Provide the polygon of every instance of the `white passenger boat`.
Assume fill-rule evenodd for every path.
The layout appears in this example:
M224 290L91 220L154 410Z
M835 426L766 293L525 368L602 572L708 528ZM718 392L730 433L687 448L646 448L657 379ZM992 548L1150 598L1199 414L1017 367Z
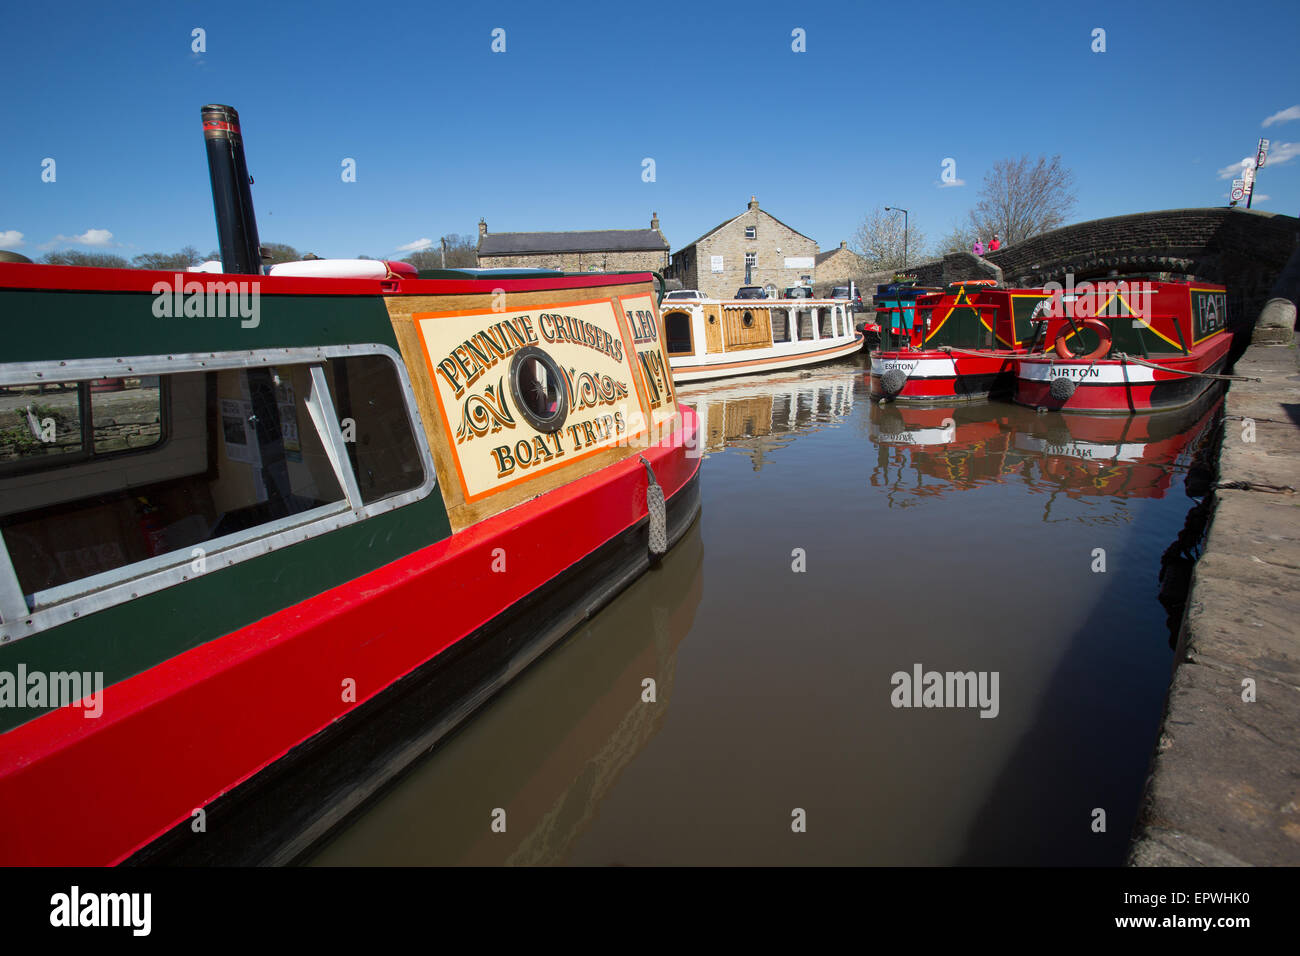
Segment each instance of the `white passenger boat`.
M679 383L794 368L849 356L862 349L863 335L855 330L845 301L824 299L742 299L730 300L667 298L660 304L674 380Z

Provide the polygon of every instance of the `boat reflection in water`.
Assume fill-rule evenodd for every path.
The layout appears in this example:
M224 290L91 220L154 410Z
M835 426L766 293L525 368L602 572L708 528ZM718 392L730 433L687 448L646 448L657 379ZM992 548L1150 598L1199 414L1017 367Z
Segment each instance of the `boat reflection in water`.
M818 370L750 377L718 385L701 384L679 386L679 401L694 408L699 418L704 453L717 453L728 447L743 449L750 455L755 472L760 470L772 450L790 445L796 432L808 432L845 421L853 410L856 374L842 365L833 365Z
M671 704L679 644L692 627L703 589L703 546L698 520L660 563L538 664L520 677L496 702L347 826L309 862L321 865L530 865L563 863L624 770L661 729ZM643 701L646 677L655 679L655 702ZM502 833L492 827L498 808L508 811ZM598 625L612 619L620 623L616 629Z
M1184 474L1203 442L1209 439L1225 390L1220 386L1210 390L1193 404L1175 411L1136 416L1041 413L1008 404L923 408L884 404L871 407L871 435L877 446L877 463L871 475L871 485L917 496L934 496L987 483L1020 479L1031 492L1077 497L1163 498L1177 475ZM892 505L902 504L897 498L889 497Z

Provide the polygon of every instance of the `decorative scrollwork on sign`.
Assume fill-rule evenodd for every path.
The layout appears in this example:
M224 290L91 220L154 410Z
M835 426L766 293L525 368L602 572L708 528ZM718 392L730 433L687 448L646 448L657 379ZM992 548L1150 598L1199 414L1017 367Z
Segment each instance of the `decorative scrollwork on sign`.
M571 368L566 376L566 384L570 393L572 406L576 409L584 409L589 407L612 404L628 396L628 388L626 383L614 379L609 375L586 372L575 375L575 370Z
M458 444L486 434L498 432L503 428L515 428L516 422L505 402L505 390L504 379L499 379L497 386L486 386L483 396L471 395L464 400L462 419L456 433Z

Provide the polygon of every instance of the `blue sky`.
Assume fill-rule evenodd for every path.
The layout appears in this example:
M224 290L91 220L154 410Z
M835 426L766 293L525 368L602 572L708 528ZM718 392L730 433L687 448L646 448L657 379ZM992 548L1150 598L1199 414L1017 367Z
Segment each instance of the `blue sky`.
M322 3L89 3L8 5L0 47L9 83L0 104L0 245L35 257L52 248L94 249L124 255L217 245L198 110L209 101L234 105L241 113L261 238L325 256L401 257L404 245L449 233L474 233L480 216L496 231L647 227L654 211L674 250L742 210L749 197L827 249L848 238L871 206L903 206L932 240L965 217L988 166L1002 157L1059 153L1078 178L1074 221L1143 210L1225 204L1229 181L1219 175L1269 137L1276 157L1258 175L1256 209L1300 213L1300 3L1267 0L1244 7L1198 2L897 4L827 3L336 3ZM940 188L941 162L952 157L964 186ZM343 159L356 159L356 183L341 181ZM55 159L56 181L41 182L42 160ZM491 52L493 29L505 29L505 53ZM1105 29L1106 52L1092 53L1094 28ZM194 28L205 30L206 53L192 52ZM792 52L794 29L805 30L807 52ZM646 157L655 162L655 182L641 178ZM1261 125L1284 110L1297 117Z

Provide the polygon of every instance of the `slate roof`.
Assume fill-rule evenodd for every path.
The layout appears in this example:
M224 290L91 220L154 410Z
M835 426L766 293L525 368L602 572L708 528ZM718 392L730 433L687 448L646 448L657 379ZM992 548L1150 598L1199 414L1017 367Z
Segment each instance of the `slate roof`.
M706 232L692 242L680 248L679 252L697 244L743 216L750 210L746 209L746 211L724 221ZM812 241L811 237L804 235L765 210L759 209L762 213L779 224L789 229L797 235Z
M506 255L519 255L543 253L614 252L641 251L667 251L670 247L659 231L652 229L553 232L520 232L490 233L479 238L477 250L479 256Z
M839 253L844 253L859 259L860 257L850 249L838 247L825 252L819 253L815 256L815 265L820 265L827 260Z

